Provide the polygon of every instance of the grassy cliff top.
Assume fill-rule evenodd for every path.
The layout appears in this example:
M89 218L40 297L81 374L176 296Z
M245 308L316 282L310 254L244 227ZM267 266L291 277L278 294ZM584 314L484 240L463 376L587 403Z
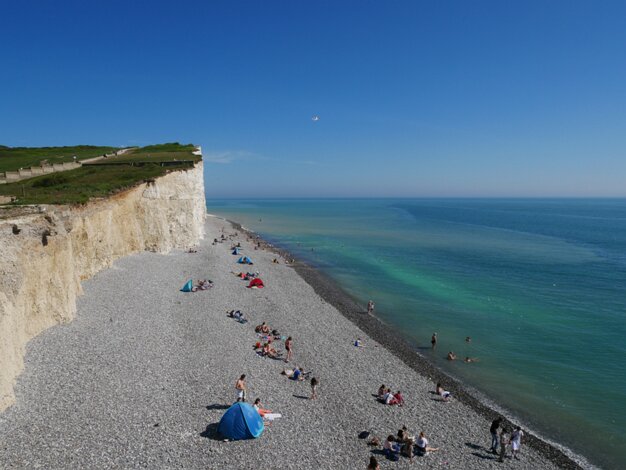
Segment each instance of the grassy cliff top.
M144 147L133 148L118 156L114 156L99 160L94 164L109 164L132 163L151 163L181 161L198 161L201 157L193 154L197 147L192 144L166 143L167 144L152 145Z
M0 184L0 196L9 196L13 198L12 205L36 204L60 204L83 203L94 197L104 197L134 186L147 180L162 176L169 171L191 167L202 157L192 154L196 146L174 143L132 149L119 156L103 158L73 170L52 173L8 184ZM24 155L34 155L41 149L25 149ZM101 149L106 147L90 147Z
M74 161L74 156L79 160L101 156L119 150L114 147L79 145L77 146L51 147L40 147L36 148L24 147L14 147L0 146L0 173L8 171L16 171L22 168L26 168L43 164L50 164L68 162Z

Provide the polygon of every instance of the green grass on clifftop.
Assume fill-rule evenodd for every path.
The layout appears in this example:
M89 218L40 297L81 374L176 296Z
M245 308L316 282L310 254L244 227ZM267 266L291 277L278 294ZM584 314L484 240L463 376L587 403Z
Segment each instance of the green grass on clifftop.
M53 173L32 178L9 184L0 184L0 196L10 196L14 199L12 205L34 204L61 204L84 203L92 198L105 197L140 184L144 181L162 176L168 172L192 167L202 157L193 155L194 146L181 146L177 144L164 144L170 151L163 150L163 146L150 146L159 150L158 152L142 152L140 148L120 156L100 160L94 165L87 164L78 169ZM164 165L164 162L171 162L173 166Z
M192 144L181 144L177 142L172 142L174 143L169 143L154 145L147 146L135 149L134 152L137 154L141 154L161 152L187 152L192 153L196 148L196 146Z
M104 197L125 189L130 188L147 179L155 178L164 175L167 169L156 165L147 165L141 167L119 166L82 167L78 169L41 176L12 184L0 185L0 195L13 196L17 198L16 204L57 204L84 203L95 197Z
M53 147L41 147L37 148L21 147L12 147L0 146L0 173L8 171L16 171L22 168L27 168L33 166L39 166L43 162L50 164L56 163L71 162L74 155L79 160L100 156L118 150L114 147L79 145L77 146Z
M192 144L166 143L168 144L154 145L133 149L119 156L111 157L98 161L99 164L120 163L126 162L131 163L143 162L141 163L152 162L177 161L199 161L201 157L193 154L197 147Z

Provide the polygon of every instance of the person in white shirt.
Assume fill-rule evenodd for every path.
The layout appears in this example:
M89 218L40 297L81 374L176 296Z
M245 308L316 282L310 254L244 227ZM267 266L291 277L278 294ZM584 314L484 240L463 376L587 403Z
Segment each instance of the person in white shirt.
M439 450L438 448L429 447L429 443L426 437L424 432L420 432L418 439L416 443L416 446L418 454L423 456L427 454L429 452L431 452Z

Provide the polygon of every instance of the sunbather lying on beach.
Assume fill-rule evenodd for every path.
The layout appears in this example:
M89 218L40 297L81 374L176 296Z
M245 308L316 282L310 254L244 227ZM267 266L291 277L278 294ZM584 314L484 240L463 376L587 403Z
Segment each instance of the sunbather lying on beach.
M234 319L240 323L244 324L248 321L240 310L236 311L232 310L228 312L227 311L227 316Z
M297 368L293 369L284 369L281 373L282 375L286 375L289 379L297 381L304 381L311 373L310 371L305 373L302 368L295 367Z
M212 281L208 280L199 280L197 285L192 288L192 292L195 292L199 290L208 290L208 289L213 287L213 285Z

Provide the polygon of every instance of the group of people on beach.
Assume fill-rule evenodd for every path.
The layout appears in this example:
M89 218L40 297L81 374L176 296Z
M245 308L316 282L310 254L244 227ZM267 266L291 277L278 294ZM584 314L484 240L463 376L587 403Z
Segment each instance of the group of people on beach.
M519 459L518 455L521 447L521 444L524 433L518 425L512 430L504 426L503 419L504 418L498 417L491 423L490 431L492 439L490 451L499 456L499 462L503 462L507 452L507 447L510 446L511 450L510 459Z
M401 391L397 391L394 395L389 387L386 387L384 384L379 387L377 394L377 398L380 402L388 405L392 405L403 406L405 401Z
M260 356L275 359L281 359L288 363L293 360L294 348L294 341L292 336L282 336L278 329L270 327L264 320L263 322L255 326L254 330L257 338L253 346L254 351ZM286 376L291 380L298 382L310 380L311 392L310 399L316 399L318 395L319 380L315 377L311 377L311 371L305 372L303 368L296 366L295 368L289 369L283 368L281 374ZM242 374L235 382L236 400L245 402L247 390L246 375ZM253 406L264 420L268 418L280 416L262 407L261 398L256 398L254 402ZM243 323L247 321L240 310L230 310L227 315ZM251 278L258 277L258 272L256 273L235 273L242 278ZM275 346L283 341L284 348L284 352L280 350ZM242 247L240 243L237 243L236 248ZM260 241L257 246L260 247Z
M408 458L412 464L414 456L424 456L431 452L438 451L439 448L431 447L425 433L421 431L418 436L412 435L406 426L401 427L395 436L390 434L384 442L382 446L384 456L388 459L393 461L397 461L401 455ZM372 445L379 445L375 437L367 444ZM370 466L372 463L379 464L373 455L370 459Z
M375 437L367 444L377 447L382 446L383 455L393 461L399 460L400 456L407 457L412 463L415 456L424 456L440 449L431 446L425 432L421 432L416 436L411 434L405 425L395 435L391 434L382 443ZM292 336L285 337L276 329L269 326L265 321L254 327L257 338L253 348L259 356L285 360L286 364L293 360L294 350L294 341ZM512 430L504 426L502 418L498 418L491 423L490 431L492 439L490 451L499 456L499 461L503 462L509 446L511 450L511 458L517 459L524 433L519 426ZM284 368L280 373L297 382L310 380L311 392L310 399L316 399L319 384L319 380L301 367L296 367L288 369ZM393 393L390 387L383 384L379 388L375 397L382 403L394 406L404 406L405 398L399 390ZM236 400L245 402L247 398L247 390L246 375L242 374L235 382ZM253 405L261 417L265 420L272 416L280 416L263 407L260 398L256 398ZM435 393L444 401L448 402L451 398L451 393L445 389L441 383L436 383ZM380 465L375 455L371 455L367 470L380 470ZM228 315L239 321L244 315L238 310L228 312ZM432 333L431 342L434 351L438 341L438 333ZM367 307L368 313L372 313L374 309L374 303L370 300ZM448 355L448 360L457 360L456 354L451 350ZM464 362L477 362L476 358L466 357ZM357 339L353 345L362 347L361 340ZM275 345L284 344L284 351L280 351ZM471 338L467 337L465 342L470 342Z
M253 347L253 348L258 355L262 357L268 357L274 359L278 359L282 358L282 353L277 350L274 345L276 341L280 341L284 339L285 343L285 349L287 354L284 360L287 362L292 359L293 349L293 341L292 337L284 338L277 329L270 329L269 325L264 322L255 327L255 333L257 334L258 338Z

